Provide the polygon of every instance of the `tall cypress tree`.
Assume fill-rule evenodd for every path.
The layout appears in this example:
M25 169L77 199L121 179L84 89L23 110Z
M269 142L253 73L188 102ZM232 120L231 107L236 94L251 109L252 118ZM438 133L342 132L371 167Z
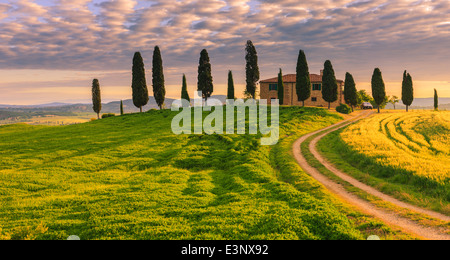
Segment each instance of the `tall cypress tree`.
M281 68L280 69L278 76L278 94L279 104L282 105L284 104L284 87L283 76Z
M120 106L120 114L123 115L124 115L123 101L121 99Z
M235 90L233 77L231 69L228 74L228 84L227 95L227 99L232 100L236 99L235 98Z
M300 101L302 101L304 107L304 101L310 98L311 94L311 86L310 75L308 66L305 54L303 50L300 50L297 63L296 74L296 90L299 102Z
M201 51L198 70L198 91L202 91L202 95L206 102L213 92L213 80L211 70L210 58L206 49L204 49Z
M149 101L149 97L148 90L146 82L145 71L143 59L140 52L136 52L133 57L132 80L133 103L136 107L140 108L140 112L142 112L142 107L146 105Z
M402 89L402 101L405 106L406 104L406 110L408 113L409 109L409 105L410 107L414 99L413 86L412 78L409 73L405 70L403 74Z
M260 74L258 64L258 58L256 49L252 42L253 41L248 40L246 46L246 57L245 55L246 63L246 92L251 95L253 99L255 99L256 91L256 85L260 78Z
M338 86L333 67L331 63L331 61L327 60L324 65L324 68L322 80L322 96L325 101L329 103L328 109L332 108L331 107L331 103L337 101L338 97Z
M436 89L434 89L434 107L436 111L437 111L439 107L438 100L438 94Z
M94 79L92 85L92 93L93 109L95 113L96 111L98 118L99 120L100 118L100 114L102 106L101 103L101 96L100 87L98 79Z
M190 98L189 95L187 88L187 83L185 74L183 74L182 84L181 99L190 102Z
M358 102L358 98L356 86L353 76L349 73L347 71L346 75L344 89L344 98L345 102L351 106L352 110L352 112L354 111L354 107L357 106Z
M378 113L380 113L380 106L385 102L386 98L385 84L382 77L382 74L379 68L376 68L373 74L371 83L372 87L372 95L376 104L377 104L378 109Z
M155 100L160 109L162 109L163 104L164 104L166 91L165 90L165 83L163 69L162 59L160 50L158 46L155 46L153 56L153 62L152 75L153 91Z

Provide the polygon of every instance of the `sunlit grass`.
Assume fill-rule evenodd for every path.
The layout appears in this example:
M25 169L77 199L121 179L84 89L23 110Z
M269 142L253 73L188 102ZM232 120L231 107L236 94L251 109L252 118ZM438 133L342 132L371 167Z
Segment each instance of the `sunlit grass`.
M84 239L361 239L362 235L340 206L336 207L332 198L296 164L290 153L292 142L299 136L339 121L340 117L322 109L308 108L281 108L281 140L277 146L259 146L260 135L173 135L170 129L171 120L175 113L168 111L152 111L148 113L128 115L96 121L85 124L58 127L17 125L0 127L0 215L1 239L65 239L70 235L76 235Z
M438 112L423 111L419 112L392 112L379 114L353 125L338 133L327 136L319 144L319 148L329 159L347 172L352 173L351 165L362 172L355 175L362 177L367 173L366 181L371 183L383 191L394 195L402 199L419 205L446 213L450 213L450 112ZM371 180L369 176L376 178Z

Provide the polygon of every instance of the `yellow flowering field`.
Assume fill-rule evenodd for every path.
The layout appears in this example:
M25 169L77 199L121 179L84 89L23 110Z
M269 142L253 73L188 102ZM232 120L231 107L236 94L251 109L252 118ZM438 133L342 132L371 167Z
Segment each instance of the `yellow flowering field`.
M383 173L387 177L394 175L408 180L408 182L423 188L443 187L448 193L448 186L450 178L450 112L432 112L428 111L418 112L414 111L409 113L403 112L388 112L375 115L349 127L341 133L342 140L347 144L348 148L363 156L362 158L375 163L384 169Z

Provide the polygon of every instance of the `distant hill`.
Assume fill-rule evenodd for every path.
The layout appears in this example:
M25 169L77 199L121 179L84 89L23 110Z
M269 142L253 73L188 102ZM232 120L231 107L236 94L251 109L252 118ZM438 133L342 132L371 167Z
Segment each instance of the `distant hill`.
M414 99L413 103L410 108L413 109L433 109L434 107L434 98L418 98ZM446 109L450 108L450 98L439 98L439 107L442 109ZM400 102L396 104L396 109L405 109L406 107L402 102L401 100ZM385 109L394 109L394 107L392 104L388 104Z
M48 103L50 104L34 105L0 105L0 109L4 110L20 112L60 112L69 113L86 112L90 112L94 113L92 110L92 104L84 104L82 103L78 104L56 103ZM120 114L120 101L115 101L111 102L102 104L102 109L101 113L111 113ZM123 101L124 107L124 113L134 113L139 112L139 108L135 107L131 98ZM143 111L147 111L151 109L159 109L154 98L155 97L149 97L149 101L147 105L143 107ZM211 97L219 100L223 103L225 103L226 97L225 95L216 95ZM172 104L175 99L167 98L165 100L165 107L170 108Z
M54 107L58 107L71 105L73 104L67 103L54 102L54 103L43 104L37 105L6 105L0 104L0 108L37 108Z
M83 103L77 104L60 103L56 102L52 103L37 105L0 105L0 109L4 111L27 112L37 112L70 113L83 113L90 112L94 113L92 110L92 104ZM412 104L411 109L433 109L434 103L434 98L416 98ZM102 109L101 113L111 113L120 114L120 101L114 101L112 102L102 104ZM125 113L134 113L139 112L139 108L134 106L132 99L126 99L128 100L123 100ZM144 112L153 109L159 109L154 98L155 97L149 97L149 103L143 107ZM439 107L442 109L450 109L450 98L439 98ZM215 95L210 98L218 99L224 104L226 100L226 95ZM170 108L174 100L176 99L166 98L165 103L165 108ZM396 104L396 109L405 109L405 106L401 102ZM392 104L388 104L385 109L392 109L394 108Z

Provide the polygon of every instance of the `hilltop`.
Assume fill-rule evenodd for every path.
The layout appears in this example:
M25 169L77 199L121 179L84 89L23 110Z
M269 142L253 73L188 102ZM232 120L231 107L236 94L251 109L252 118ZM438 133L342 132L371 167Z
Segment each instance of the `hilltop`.
M153 110L148 112L115 117L82 124L60 127L17 125L0 126L0 201L2 205L0 212L0 237L13 238L64 239L75 234L84 240L97 239L360 239L364 237L356 224L346 216L349 212L334 205L334 199L296 164L293 158L288 156L292 141L299 136L341 120L340 116L319 108L281 108L281 140L277 146L263 146L259 145L260 135L175 135L170 131L171 119L178 113L167 110Z

